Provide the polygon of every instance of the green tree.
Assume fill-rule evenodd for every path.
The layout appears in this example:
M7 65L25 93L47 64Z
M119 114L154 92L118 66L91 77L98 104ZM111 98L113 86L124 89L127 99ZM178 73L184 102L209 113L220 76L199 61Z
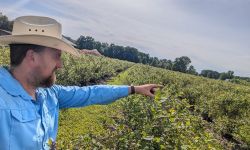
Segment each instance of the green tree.
M3 16L1 12L0 14L0 29L7 30L8 31L12 31L13 23L13 21L9 21L8 17L4 15Z
M179 58L176 58L173 64L172 70L182 72L184 73L188 71L187 70L188 66L191 62L190 58L186 56L183 56Z
M220 73L216 71L210 70L202 70L200 75L204 77L215 79L219 79L220 75Z
M227 72L228 76L228 79L230 79L234 78L234 71L229 71Z
M234 78L234 74L233 76L234 72L235 71L227 71L229 72L225 72L221 73L219 79L222 80L230 79Z
M196 71L196 70L193 65L192 65L188 68L187 73L195 75L199 75L198 74Z
M80 49L89 49L90 50L95 49L95 43L94 38L93 38L89 36L84 37L86 36L80 36L76 41L77 48Z
M220 80L224 80L228 79L228 74L224 72L222 73L221 73L219 78Z

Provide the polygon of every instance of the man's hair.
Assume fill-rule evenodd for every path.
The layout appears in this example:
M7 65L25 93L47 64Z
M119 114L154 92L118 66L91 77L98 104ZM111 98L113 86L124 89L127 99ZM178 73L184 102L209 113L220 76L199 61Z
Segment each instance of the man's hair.
M20 65L26 55L26 54L28 50L32 50L36 52L41 52L43 51L45 47L43 46L31 44L10 44L10 64L12 67L16 67L16 66Z

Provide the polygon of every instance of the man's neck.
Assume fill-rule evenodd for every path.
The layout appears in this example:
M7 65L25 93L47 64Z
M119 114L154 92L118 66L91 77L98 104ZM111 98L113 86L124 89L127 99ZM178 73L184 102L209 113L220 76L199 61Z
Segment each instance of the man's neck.
M33 99L35 100L36 98L35 94L36 88L36 87L32 85L29 81L30 75L28 72L24 72L27 70L25 69L24 69L21 67L16 67L14 68L10 68L10 72L15 79L20 82L20 83L24 89L32 98Z

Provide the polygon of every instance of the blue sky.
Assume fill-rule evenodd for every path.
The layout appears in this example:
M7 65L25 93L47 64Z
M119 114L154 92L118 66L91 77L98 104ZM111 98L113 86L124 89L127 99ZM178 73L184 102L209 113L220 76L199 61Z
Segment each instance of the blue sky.
M0 11L11 19L13 19L21 15L39 15L52 17L60 22L64 28L62 33L75 39L82 35L86 35L91 36L97 40L103 42L113 43L125 46L132 46L143 52L148 53L152 56L174 60L176 57L187 56L192 59L192 63L198 71L205 69L210 69L222 72L233 70L235 75L246 76L250 77L250 0L238 0L236 1L230 0L140 0L46 0L38 1L32 0L0 0Z

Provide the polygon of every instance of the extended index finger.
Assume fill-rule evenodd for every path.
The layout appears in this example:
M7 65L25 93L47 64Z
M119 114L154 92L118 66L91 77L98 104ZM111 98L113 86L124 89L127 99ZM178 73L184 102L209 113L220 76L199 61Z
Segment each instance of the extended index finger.
M165 86L158 84L153 84L152 88L163 88Z

